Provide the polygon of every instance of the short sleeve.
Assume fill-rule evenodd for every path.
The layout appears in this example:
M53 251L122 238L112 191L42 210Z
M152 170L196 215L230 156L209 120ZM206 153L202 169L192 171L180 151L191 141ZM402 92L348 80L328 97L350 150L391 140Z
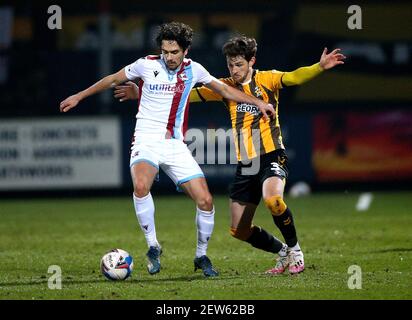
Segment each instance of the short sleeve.
M271 74L271 84L273 89L280 89L284 86L282 86L282 82L281 80L284 73L283 71L280 71L273 69L270 74Z
M196 91L197 95L200 99L200 100L204 102L209 101L222 101L223 99L223 97L217 93L203 86L198 88L192 89Z
M192 61L194 69L196 73L196 83L208 84L209 83L215 78L210 75L210 73L200 64Z
M134 79L142 77L144 68L144 64L145 60L144 58L141 58L139 59L133 63L125 67L125 71L126 77L130 80L134 80Z

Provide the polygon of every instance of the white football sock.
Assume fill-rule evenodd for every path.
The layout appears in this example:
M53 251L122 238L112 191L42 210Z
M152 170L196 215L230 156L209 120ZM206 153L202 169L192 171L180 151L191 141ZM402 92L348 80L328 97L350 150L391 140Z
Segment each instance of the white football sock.
M197 241L196 258L201 256L206 255L207 248L208 246L208 242L212 234L214 226L214 212L215 214L214 208L210 211L204 211L197 208L196 216L197 234Z
M296 251L300 251L301 249L298 242L297 242L295 246L289 248L289 250Z
M285 244L283 244L282 249L278 252L279 256L284 257L286 257L288 253L288 246Z
M153 199L150 193L142 198L138 198L133 192L133 197L136 214L138 221L146 239L148 247L153 246L159 246L156 236L155 224L154 217L154 213L155 211Z

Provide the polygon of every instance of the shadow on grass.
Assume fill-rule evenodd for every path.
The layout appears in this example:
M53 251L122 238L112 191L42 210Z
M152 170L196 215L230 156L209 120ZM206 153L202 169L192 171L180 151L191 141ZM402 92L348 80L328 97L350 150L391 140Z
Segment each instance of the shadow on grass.
M140 278L134 277L129 279L125 281L110 281L103 278L91 279L62 279L62 287L67 286L79 284L90 284L107 283L105 284L114 283L123 283L131 285L142 284L155 284L157 283L162 284L165 282L174 282L176 281L187 282L199 280L212 281L220 281L232 279L237 279L241 276L223 276L218 277L206 278L200 274L195 275L189 275L174 277L168 277L160 278L155 275L149 278ZM5 288L15 286L34 286L41 285L48 286L48 279L40 280L23 281L3 282L0 283L0 288Z
M397 252L412 252L412 248L391 248L389 249L374 250L368 252L376 253L380 253Z

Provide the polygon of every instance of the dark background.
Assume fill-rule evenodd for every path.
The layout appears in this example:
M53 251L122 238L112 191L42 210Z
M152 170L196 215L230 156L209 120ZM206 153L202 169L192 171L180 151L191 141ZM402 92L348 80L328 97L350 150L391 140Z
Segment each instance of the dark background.
M327 72L303 86L281 90L279 112L286 145L291 162L290 182L306 181L316 190L369 188L374 189L409 189L412 181L412 163L405 165L412 156L412 23L412 4L407 2L363 1L358 3L362 9L362 30L350 30L347 25L349 1L186 1L119 1L102 0L85 2L59 1L2 1L0 8L12 8L12 28L10 41L0 42L0 120L26 118L61 117L58 106L64 98L87 87L105 75L116 71L142 56L157 53L153 40L153 29L161 23L173 20L185 22L193 27L196 37L188 56L204 65L215 77L226 77L228 73L221 50L222 45L229 37L241 33L258 40L257 69L274 69L286 71L317 62L324 47L331 49L340 47L348 57L345 65ZM121 189L110 191L130 193L130 180L128 172L128 145L133 132L136 102L119 103L109 95L106 100L100 96L89 97L76 111L63 116L101 116L114 115L122 120L124 182ZM219 103L191 105L189 126L203 128L230 128L229 117L225 108ZM350 155L355 154L356 174L332 174L323 167L328 160L321 151L330 150L348 166L352 166ZM50 16L46 11L50 5L60 5L63 15L61 30L49 30L47 23ZM207 178L212 190L225 192L231 176L218 173ZM156 186L160 191L174 191L167 178ZM106 39L102 33L104 21L108 21L110 33ZM380 118L393 119L384 125L375 125ZM372 172L367 162L383 164ZM101 53L107 49L110 55L105 60ZM362 144L361 151L350 146ZM357 158L359 154L369 152L368 156ZM363 119L360 125L356 119Z

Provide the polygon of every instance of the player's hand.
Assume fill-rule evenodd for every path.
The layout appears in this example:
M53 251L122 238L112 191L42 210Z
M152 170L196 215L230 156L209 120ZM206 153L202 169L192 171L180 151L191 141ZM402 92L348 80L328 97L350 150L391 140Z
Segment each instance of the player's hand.
M344 64L344 59L346 59L346 56L340 53L341 49L338 48L327 54L327 48L324 48L323 52L320 59L320 66L325 70L331 69L332 68L340 64Z
M259 109L262 114L265 121L269 120L269 115L275 115L275 111L273 106L274 105L265 103L262 101L263 103L258 106Z
M77 94L70 96L60 103L60 112L66 112L73 108L79 103L81 99L79 98L78 94Z
M121 102L128 100L137 100L139 96L139 89L137 85L133 82L129 81L121 85L119 85L115 87L114 93L114 97L120 101Z

